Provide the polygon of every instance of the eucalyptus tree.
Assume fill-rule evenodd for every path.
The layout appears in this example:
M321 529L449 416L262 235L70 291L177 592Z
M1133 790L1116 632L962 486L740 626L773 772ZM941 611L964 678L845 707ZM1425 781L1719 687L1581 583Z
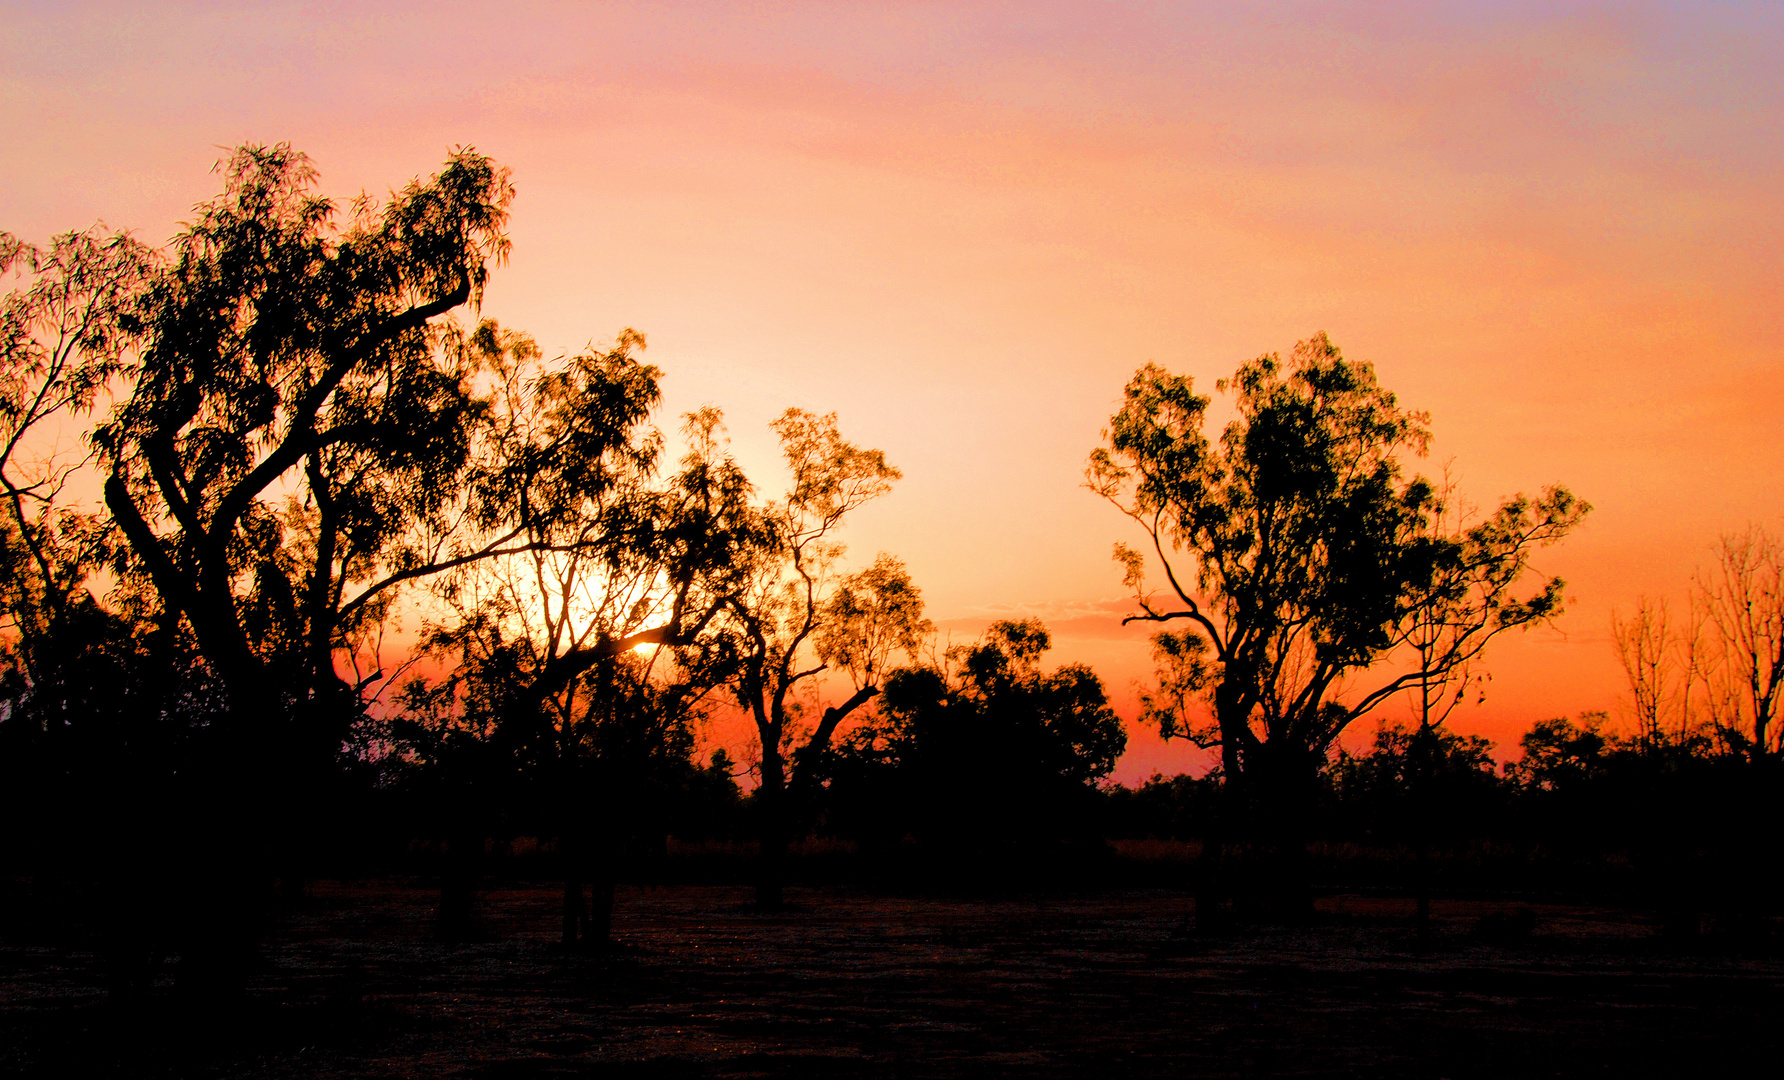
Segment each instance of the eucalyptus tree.
M485 323L468 341L492 386L492 411L501 447L491 456L524 476L499 482L535 503L518 514L523 550L466 565L436 583L444 611L428 635L430 647L447 661L448 676L433 687L412 684L405 695L430 721L433 739L456 728L460 745L478 745L509 774L508 797L536 804L537 828L557 840L564 879L563 942L604 943L608 938L618 840L639 826L634 812L655 779L684 762L692 746L689 727L720 678L712 660L714 619L722 609L739 528L748 522L747 485L733 463L716 456L710 416L696 415L688 424L693 446L674 474L658 476L663 441L648 419L658 399L658 371L636 359L645 339L628 330L611 349L585 352L564 362L543 362L532 340ZM584 900L585 876L592 871L596 888L593 919Z
M751 542L740 545L727 588L726 619L729 689L754 723L761 750L759 784L755 796L761 834L756 900L764 908L782 907L786 852L796 817L795 796L813 789L840 724L877 696L895 653L913 654L932 627L924 617L922 597L900 559L881 553L872 564L851 574L842 572L845 547L835 538L849 513L887 493L900 474L878 450L860 448L842 438L834 416L789 409L773 423L792 480L783 496L758 508ZM823 673L839 668L850 680L851 692L841 701L825 706L816 697Z
M172 245L170 264L147 291L142 357L131 394L94 436L107 470L104 496L141 572L167 609L186 621L231 699L228 737L249 752L333 756L353 702L333 663L336 652L400 583L497 550L516 530L466 551L464 517L494 515L492 504L467 507L459 492L488 493L472 455L475 428L487 412L458 353L441 347L448 312L480 297L492 262L506 255L505 221L512 190L505 171L474 151L457 151L433 179L411 183L380 207L362 196L341 219L334 203L314 192L316 174L303 155L282 146L241 148L227 161L224 194L204 205ZM303 716L283 732L279 717Z
M1630 617L1613 610L1610 634L1631 695L1631 703L1638 745L1651 752L1684 747L1706 726L1700 685L1709 671L1704 614L1694 596L1685 618L1678 618L1665 601L1641 597Z
M1126 729L1109 704L1101 679L1085 664L1065 664L1048 673L1039 660L1051 646L1051 636L1040 620L995 621L977 642L945 649L941 662L902 667L888 674L874 717L853 733L839 759L833 788L840 789L843 819L884 843L912 835L929 851L954 857L955 870L973 874L995 866L1014 848L1045 849L1091 828L1094 785L1112 772L1127 743Z
M513 193L506 170L471 150L455 151L437 175L410 183L381 204L363 196L342 210L315 191L316 173L304 156L283 145L242 147L223 164L224 192L198 208L142 294L140 348L128 396L94 433L108 509L129 551L121 570L155 598L158 619L188 629L228 708L205 732L209 764L188 777L198 794L189 811L194 874L214 879L193 884L195 940L183 952L195 980L225 990L240 983L255 935L253 911L260 883L276 870L291 879L296 839L314 825L369 676L345 678L336 663L376 626L399 587L443 569L514 548L520 531L498 525L519 498L475 452L488 411L458 353L446 347L452 310L480 299L492 263L507 255L506 210Z
M1283 887L1292 890L1316 775L1347 725L1402 693L1430 690L1458 677L1499 633L1549 620L1560 613L1562 581L1551 577L1525 596L1516 592L1534 550L1563 538L1590 508L1562 487L1515 498L1460 533L1439 528L1444 505L1435 484L1401 475L1402 456L1425 453L1430 438L1427 415L1405 409L1377 381L1371 365L1348 362L1324 334L1298 343L1288 363L1273 353L1249 362L1215 387L1232 395L1235 417L1215 442L1202 431L1210 399L1195 393L1191 380L1149 365L1136 372L1087 470L1087 486L1116 505L1142 529L1150 554L1119 543L1115 552L1140 610L1126 622L1188 622L1189 630L1155 638L1160 679L1146 706L1166 737L1181 736L1219 752L1229 810L1228 831L1244 823L1282 857ZM1146 586L1148 560L1162 568L1168 592L1163 600ZM1212 722L1196 723L1196 706L1205 693L1212 706ZM1209 844L1208 879L1220 860L1221 836ZM1388 670L1370 682L1365 673L1386 661Z

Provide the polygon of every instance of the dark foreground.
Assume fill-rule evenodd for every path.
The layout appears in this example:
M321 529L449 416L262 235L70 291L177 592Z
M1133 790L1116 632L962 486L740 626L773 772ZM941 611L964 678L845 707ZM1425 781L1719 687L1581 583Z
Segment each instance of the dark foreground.
M1338 897L1322 901L1318 926L1199 939L1190 930L1191 901L1162 892L1000 901L890 898L839 890L794 891L795 912L771 917L752 911L741 888L675 887L622 892L614 956L566 956L553 945L554 892L528 887L485 894L494 941L448 946L429 941L433 894L419 886L319 884L304 907L287 914L249 1003L232 1012L191 1015L164 1001L127 1020L108 1011L90 957L38 946L0 945L0 1074L36 1076L469 1077L943 1077L988 1075L1429 1076L1716 1075L1780 1060L1784 962L1769 948L1664 945L1640 917L1583 906L1439 902L1436 936L1422 948L1412 930L1410 902Z

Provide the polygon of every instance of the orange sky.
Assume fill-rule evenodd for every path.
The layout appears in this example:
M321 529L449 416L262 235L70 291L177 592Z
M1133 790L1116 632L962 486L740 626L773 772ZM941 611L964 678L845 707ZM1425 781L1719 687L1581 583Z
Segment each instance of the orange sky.
M740 453L767 477L774 457L765 422L788 405L839 413L846 433L885 450L907 476L894 495L862 514L848 538L862 560L884 548L906 558L942 624L964 638L1002 614L1041 614L1056 630L1055 658L1093 662L1124 702L1144 660L1144 631L1115 625L1124 607L1109 545L1135 535L1078 485L1083 461L1133 368L1151 359L1211 384L1245 358L1323 329L1412 406L1430 410L1438 437L1430 470L1449 460L1476 503L1563 481L1598 507L1585 529L1539 565L1568 579L1573 603L1559 624L1498 647L1489 702L1455 724L1505 741L1539 717L1615 706L1620 679L1607 639L1609 611L1644 594L1679 594L1718 533L1757 522L1784 529L1784 80L1784 10L1775 5L1350 4L791 4L289 4L52 4L0 2L0 227L37 241L100 218L157 241L218 184L208 168L228 145L286 139L314 157L330 194L384 189L436 168L449 145L473 144L514 169L513 263L494 277L486 312L560 350L643 329L674 411L710 402L726 408ZM1197 756L1136 736L1122 778L1183 767Z

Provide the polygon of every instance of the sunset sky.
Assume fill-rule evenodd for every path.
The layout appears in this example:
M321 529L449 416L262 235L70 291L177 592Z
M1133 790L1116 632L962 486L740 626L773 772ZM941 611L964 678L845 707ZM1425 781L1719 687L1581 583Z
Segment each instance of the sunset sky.
M725 409L739 454L768 484L776 459L766 422L789 405L838 414L845 434L886 451L906 479L849 530L856 558L887 550L905 558L940 624L962 640L1000 616L1038 614L1056 630L1054 659L1092 662L1130 715L1131 683L1145 668L1145 629L1117 625L1127 606L1109 547L1138 538L1119 514L1080 487L1083 463L1134 368L1150 360L1194 376L1205 391L1243 360L1324 330L1411 406L1430 411L1437 439L1424 471L1450 469L1476 504L1563 482L1597 507L1583 530L1537 563L1568 580L1568 614L1491 652L1488 700L1452 722L1506 743L1536 718L1616 706L1622 678L1609 644L1609 615L1643 595L1680 597L1719 533L1784 521L1784 6L1759 4L842 4L83 4L0 1L0 228L37 242L100 219L158 243L220 185L210 166L236 143L287 141L312 156L331 195L379 192L436 169L451 146L474 145L514 170L513 259L494 276L484 312L562 352L636 326L665 375L668 415L711 402ZM1201 755L1137 734L1120 779L1188 767Z

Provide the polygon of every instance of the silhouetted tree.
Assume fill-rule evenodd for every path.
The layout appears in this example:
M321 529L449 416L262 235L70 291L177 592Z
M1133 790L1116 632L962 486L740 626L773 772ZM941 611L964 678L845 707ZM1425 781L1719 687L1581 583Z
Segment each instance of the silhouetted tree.
M1440 725L1430 727L1381 723L1367 753L1358 755L1342 749L1330 767L1331 782L1346 819L1345 826L1389 841L1408 841L1422 845L1438 838L1455 839L1478 836L1504 808L1507 787L1491 754L1494 745L1484 737L1454 733Z
M894 651L912 652L928 629L919 592L898 560L882 553L871 566L851 575L838 575L844 548L834 538L846 515L885 492L900 475L879 450L864 450L842 439L833 414L822 417L791 408L773 423L792 477L786 496L759 509L756 543L739 551L727 604L732 693L754 721L761 748L760 781L754 796L761 837L756 902L767 909L782 906L785 855L796 813L790 797L810 788L841 722L876 696ZM823 708L809 728L799 723L803 693L832 666L844 669L854 690L844 701Z
M105 498L139 573L161 602L160 619L183 621L227 697L230 712L207 729L216 801L197 846L231 853L199 892L212 934L183 953L191 980L227 988L243 978L256 885L277 863L289 877L294 837L316 811L316 794L329 780L364 689L337 672L336 657L377 621L396 586L490 553L518 534L476 532L477 547L464 547L465 519L495 520L512 493L493 485L473 457L474 429L486 412L436 319L481 295L489 262L506 254L507 173L482 156L462 150L431 181L412 183L381 207L362 197L338 226L335 204L313 193L315 174L302 154L280 147L244 147L228 159L223 196L200 207L143 296L143 345L130 396L94 435L106 471Z
M1606 771L1608 754L1616 747L1613 739L1604 731L1605 713L1591 712L1582 715L1578 722L1563 716L1538 722L1519 739L1523 757L1508 767L1508 775L1527 788L1542 791L1564 790L1600 777Z
M30 683L34 669L53 660L38 644L73 604L93 602L84 584L92 570L106 561L105 523L94 514L78 512L64 496L71 476L88 462L86 453L68 453L66 434L49 429L89 413L100 390L131 367L130 352L140 331L142 292L156 269L155 253L125 234L106 235L99 227L58 237L44 250L0 232L0 275L17 272L30 282L0 298L0 589L4 589L7 653L20 677Z
M947 650L948 669L918 665L889 673L872 719L856 731L834 765L832 798L849 827L882 844L912 833L930 853L943 857L954 871L985 870L1015 852L1040 850L1066 839L1087 839L1095 834L1094 784L1108 775L1126 746L1126 729L1110 707L1100 679L1082 663L1043 673L1038 662L1052 642L1039 620L995 622L979 642Z
M1780 706L1784 704L1784 543L1757 526L1739 535L1723 535L1713 568L1698 578L1698 594L1714 640L1713 665L1710 670L1712 698L1720 726L1729 737L1742 744L1754 760L1778 755L1784 746L1784 732L1776 722Z
M688 841L737 840L746 838L745 797L737 779L745 772L721 746L710 753L705 766L699 766L691 757L663 793L663 816L668 836Z
M1612 613L1612 637L1627 683L1638 743L1661 752L1710 732L1732 749L1756 761L1778 755L1781 737L1775 720L1784 690L1784 546L1762 528L1754 527L1741 534L1724 534L1717 545L1714 565L1697 573L1685 618L1677 618L1664 600L1640 599L1633 614Z
M1205 835L1207 823L1216 815L1221 792L1218 768L1202 776L1183 774L1167 777L1158 772L1136 787L1113 785L1104 788L1104 815L1106 835L1112 838L1195 840Z
M399 688L381 721L366 724L377 745L377 762L384 791L395 804L394 823L405 839L427 837L436 841L440 895L433 936L444 941L476 940L487 932L476 903L485 839L529 832L541 823L540 793L528 788L513 748L497 740L497 725L505 699L502 666L510 658L504 655L479 667L476 680L460 669L433 681L416 675Z
M1246 821L1276 867L1270 892L1293 910L1305 910L1303 840L1318 772L1338 735L1353 721L1392 697L1449 674L1476 659L1494 635L1553 617L1560 609L1560 581L1549 580L1527 599L1512 594L1533 549L1561 538L1588 509L1563 488L1549 489L1540 499L1517 498L1457 537L1432 527L1442 505L1431 482L1401 477L1399 454L1425 451L1427 417L1404 409L1377 383L1370 365L1349 363L1323 334L1298 344L1288 366L1273 353L1243 365L1216 389L1233 392L1237 416L1215 444L1201 430L1209 399L1195 394L1190 380L1149 365L1136 374L1087 471L1088 484L1139 523L1167 577L1172 604L1157 607L1145 585L1146 557L1122 544L1116 550L1141 611L1127 621L1190 621L1201 646L1182 636L1160 641L1161 685L1152 714L1167 737L1180 734L1219 751L1231 809L1225 832ZM1342 702L1334 696L1349 677L1396 653L1413 657L1400 672ZM1213 723L1197 724L1177 706L1207 689L1212 700ZM1202 880L1213 890L1225 836L1212 836ZM1177 569L1181 551L1193 565Z
M1640 743L1657 748L1669 741L1687 739L1709 725L1706 713L1708 702L1703 683L1709 672L1703 613L1695 598L1683 626L1664 602L1642 597L1633 615L1612 612L1612 639L1631 695L1630 704Z
M692 747L687 726L727 669L712 662L711 626L726 601L736 526L747 518L746 487L733 467L714 459L707 418L689 421L694 445L678 473L660 483L656 473L662 438L646 421L657 399L657 370L636 361L644 339L628 330L613 349L545 365L531 340L486 323L468 342L496 383L491 406L501 443L493 457L525 475L508 483L528 501L518 514L524 551L467 565L443 581L439 596L453 615L437 624L428 641L453 668L442 687L410 694L439 728L480 734L542 797L541 833L556 837L564 874L563 941L607 942L619 839L640 827L636 813L650 787L665 784ZM591 868L597 877L592 921L583 887ZM463 716L440 704L441 695L463 698ZM466 836L457 846L477 850L482 837Z

